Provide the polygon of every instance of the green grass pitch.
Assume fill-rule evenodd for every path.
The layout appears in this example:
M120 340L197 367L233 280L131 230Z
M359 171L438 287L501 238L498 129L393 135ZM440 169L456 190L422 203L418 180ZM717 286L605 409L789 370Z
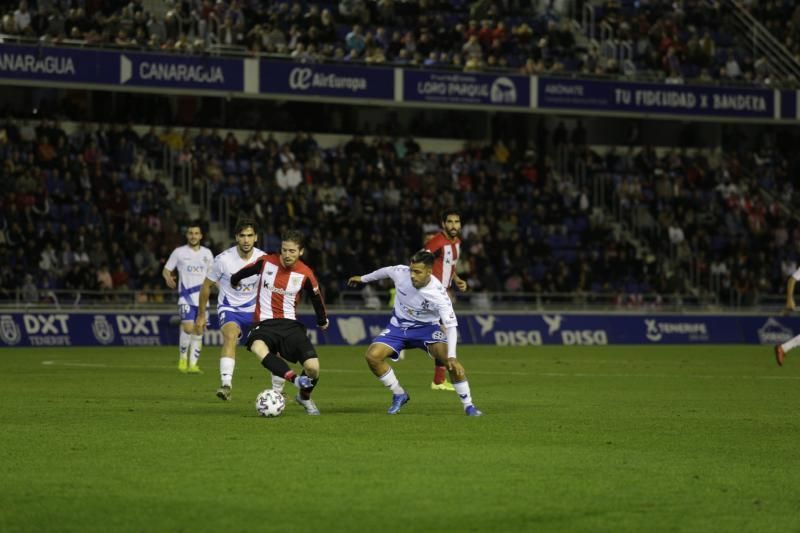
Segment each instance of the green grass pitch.
M319 348L323 373L315 398L323 416L309 417L291 401L279 419L257 418L253 405L256 394L268 386L268 376L249 353L240 348L232 401L224 404L213 395L218 383L217 347L206 347L201 362L205 375L182 375L175 370L176 348L49 348L0 350L0 531L350 532L533 531L798 531L800 524L800 361L789 355L785 368L775 366L770 347L744 346L660 347L462 347L460 351L482 419L465 417L455 394L429 390L433 367L421 351L412 352L394 367L412 398L397 417L385 415L391 396L367 370L362 348L324 347Z

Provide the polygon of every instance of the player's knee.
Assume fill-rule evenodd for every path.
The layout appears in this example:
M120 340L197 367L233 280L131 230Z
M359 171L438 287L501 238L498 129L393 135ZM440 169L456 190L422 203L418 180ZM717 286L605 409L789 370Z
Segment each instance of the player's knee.
M384 358L379 351L371 348L366 351L365 358L370 365L377 364L381 362Z
M262 359L266 356L268 352L268 348L264 342L260 340L255 340L250 345L249 349L254 355L260 359Z
M308 359L303 363L303 367L306 374L313 379L319 378L320 369L319 360L318 358L311 358L313 359Z
M229 330L227 330L223 332L223 342L228 344L235 343L238 341L238 334Z

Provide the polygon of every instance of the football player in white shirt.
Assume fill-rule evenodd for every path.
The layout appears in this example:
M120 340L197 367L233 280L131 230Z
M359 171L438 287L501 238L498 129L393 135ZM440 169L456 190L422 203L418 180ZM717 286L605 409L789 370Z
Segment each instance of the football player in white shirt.
M788 278L787 284L786 303L784 311L785 314L790 314L795 310L796 306L794 298L794 292L797 281L800 281L800 267ZM787 352L800 345L800 335L798 335L782 344L775 345L774 350L777 364L782 367Z
M457 321L452 305L445 288L432 274L435 256L427 250L421 250L412 256L409 266L403 265L385 267L365 275L350 277L348 285L353 286L389 278L393 281L396 291L393 314L386 328L373 340L366 353L367 362L373 373L393 394L392 403L387 412L391 415L398 413L403 405L411 398L400 384L391 366L386 362L387 358L398 359L401 350L408 348L418 348L426 350L429 355L446 364L452 383L463 405L465 414L469 416L481 416L482 412L473 405L470 389L463 367L457 359L456 353L457 335Z
M257 238L255 220L243 219L237 223L235 231L236 245L217 255L200 291L198 315L196 321L196 327L205 328L207 321L207 306L212 286L216 285L219 291L217 301L218 319L223 338L220 359L220 369L221 385L216 394L221 400L229 400L231 396L232 381L235 365L236 347L240 338L246 337L253 323L253 318L256 302L258 275L250 276L241 280L235 288L231 286L230 279L233 274L265 254L255 246Z
M213 261L212 251L200 244L203 236L202 229L199 222L191 222L187 228L186 235L187 244L176 248L169 257L162 272L163 278L170 289L178 288L179 296L178 305L181 322L179 337L179 352L178 371L185 373L201 373L198 363L203 343L203 329L196 326L195 321L197 316L199 292Z

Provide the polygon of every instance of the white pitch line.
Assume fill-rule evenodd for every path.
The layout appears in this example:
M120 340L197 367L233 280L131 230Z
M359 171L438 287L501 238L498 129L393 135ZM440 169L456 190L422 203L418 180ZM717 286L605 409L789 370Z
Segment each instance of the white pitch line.
M690 375L668 374L605 374L583 373L534 373L531 375L538 375L548 377L595 377L618 378L669 378L692 379L757 379L796 380L800 379L800 376L773 376L765 375L761 376L739 375ZM472 372L475 373L483 373L481 372Z
M47 361L42 361L41 365L52 366L63 366L84 367L103 368L107 368L110 366L106 364L86 363L72 362L68 362L54 361L51 360Z
M173 366L157 365L116 365L97 363L85 363L69 361L56 361L49 360L40 362L42 365L49 366L83 367L92 368L111 368L134 369L148 369L161 368L163 369L174 368Z

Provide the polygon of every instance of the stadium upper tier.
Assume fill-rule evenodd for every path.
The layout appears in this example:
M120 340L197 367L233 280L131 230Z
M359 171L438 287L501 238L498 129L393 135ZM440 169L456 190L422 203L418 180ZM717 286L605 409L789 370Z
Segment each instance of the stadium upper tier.
M624 76L678 83L688 80L705 82L770 84L772 72L769 59L754 52L747 39L738 38L722 3L699 1L608 2L592 6L592 25L580 24L558 7L560 3L520 1L506 2L450 0L410 2L349 0L312 2L264 2L255 0L158 2L97 0L90 2L22 2L0 2L3 40L13 40L15 36L53 43L165 51L187 54L220 53L286 57L302 62L336 61L470 71L501 71L525 74L572 73L588 76ZM790 0L779 0L751 10L795 57L800 57L800 7ZM583 13L576 11L571 14L579 19Z

